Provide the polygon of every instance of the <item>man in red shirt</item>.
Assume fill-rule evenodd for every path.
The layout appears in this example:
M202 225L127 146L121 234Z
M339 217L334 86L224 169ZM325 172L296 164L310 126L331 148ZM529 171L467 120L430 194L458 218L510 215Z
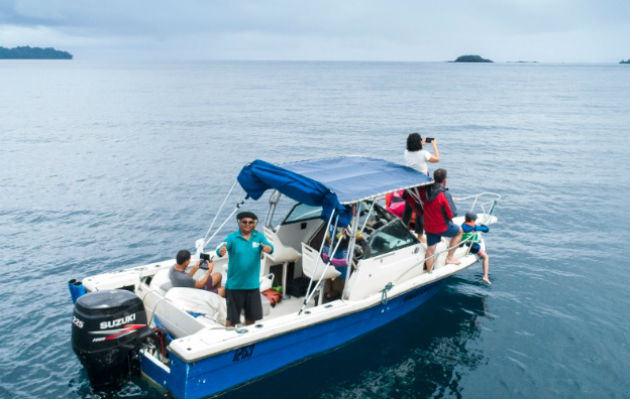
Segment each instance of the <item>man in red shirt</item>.
M426 264L428 273L432 270L436 246L441 240L442 236L450 237L449 249L446 259L445 264L460 264L459 260L454 258L454 253L457 248L462 236L462 229L451 221L457 212L451 196L446 187L447 178L447 171L441 168L434 171L434 184L419 193L423 203L424 213L424 227L427 238Z

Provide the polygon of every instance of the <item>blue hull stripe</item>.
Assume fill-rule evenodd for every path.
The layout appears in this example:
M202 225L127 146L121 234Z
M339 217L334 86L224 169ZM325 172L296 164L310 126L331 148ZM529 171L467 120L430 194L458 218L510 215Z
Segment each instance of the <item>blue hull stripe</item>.
M143 372L160 385L164 386L177 398L193 398L206 397L261 376L311 355L331 349L396 319L414 309L429 299L439 288L444 281L441 280L389 300L386 304L378 304L371 308L276 337L188 364L171 353L170 374L153 365L151 360L143 356L142 363Z

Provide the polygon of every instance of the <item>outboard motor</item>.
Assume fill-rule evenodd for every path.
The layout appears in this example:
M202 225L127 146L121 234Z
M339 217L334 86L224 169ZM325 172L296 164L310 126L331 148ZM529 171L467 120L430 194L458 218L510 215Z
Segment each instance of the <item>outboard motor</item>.
M147 325L147 318L141 299L132 292L125 290L110 290L85 294L77 299L74 310L72 332L72 348L85 368L93 386L97 388L110 385L115 385L135 371L139 370L138 350L142 341L153 333Z

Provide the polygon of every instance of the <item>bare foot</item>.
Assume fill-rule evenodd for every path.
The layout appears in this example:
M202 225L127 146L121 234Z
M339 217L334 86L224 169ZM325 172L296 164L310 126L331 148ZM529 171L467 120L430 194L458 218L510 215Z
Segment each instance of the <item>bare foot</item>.
M445 260L445 264L459 264L462 262L458 259L452 258L448 258Z
M488 277L484 277L482 278L484 282L485 282L489 285L491 285L492 284Z

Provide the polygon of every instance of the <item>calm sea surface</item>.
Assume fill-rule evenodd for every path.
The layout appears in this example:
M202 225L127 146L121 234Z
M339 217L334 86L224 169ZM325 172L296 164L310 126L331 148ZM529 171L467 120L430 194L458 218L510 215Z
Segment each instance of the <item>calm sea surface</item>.
M228 397L401 397L515 397L628 398L630 389L630 69L625 65L231 62L172 64L100 64L77 61L4 61L0 62L0 310L0 397L162 397L167 394L137 379L116 392L93 392L70 344L72 304L66 286L68 279L171 258L179 248L192 248L195 239L202 237L241 166L256 158L278 162L333 155L362 154L401 162L406 135L413 131L438 138L443 168L449 169L449 187L456 197L489 190L505 196L496 211L500 221L488 236L492 287L482 284L479 264L451 279L435 297L416 311L347 345L224 394Z

